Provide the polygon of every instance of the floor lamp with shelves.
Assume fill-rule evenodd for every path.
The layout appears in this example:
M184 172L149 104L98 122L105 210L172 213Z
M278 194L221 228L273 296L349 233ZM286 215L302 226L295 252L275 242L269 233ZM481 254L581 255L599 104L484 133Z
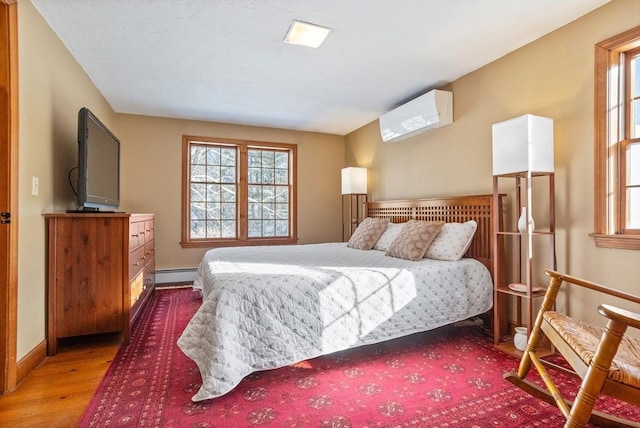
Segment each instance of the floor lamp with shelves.
M553 152L553 119L530 115L526 115L493 125L493 195L496 200L504 189L501 184L513 186L510 191L514 196L511 219L506 228L494 223L494 247L500 249L495 259L494 294L494 344L498 349L513 355L520 355L522 351L517 349L512 338L514 327L525 327L529 333L546 288L540 278L545 268L556 269L555 230L555 182ZM552 348L548 343L544 345L544 354L554 353ZM538 203L548 209L534 211L534 203ZM532 213L539 217L536 222Z

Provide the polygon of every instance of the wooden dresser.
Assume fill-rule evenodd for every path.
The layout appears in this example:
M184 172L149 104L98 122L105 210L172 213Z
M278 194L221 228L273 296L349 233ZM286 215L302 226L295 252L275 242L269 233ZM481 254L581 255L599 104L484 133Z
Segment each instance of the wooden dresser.
M130 327L153 290L155 283L154 214L120 214L53 213L45 215L48 236L47 355L56 355L58 338L113 332L121 332L124 345L129 343Z

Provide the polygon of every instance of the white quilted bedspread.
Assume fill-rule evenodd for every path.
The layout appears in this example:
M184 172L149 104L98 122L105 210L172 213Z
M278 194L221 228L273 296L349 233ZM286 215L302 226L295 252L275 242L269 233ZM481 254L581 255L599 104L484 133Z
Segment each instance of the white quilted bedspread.
M222 248L208 251L200 265L194 287L203 289L203 303L178 340L178 345L186 355L196 362L202 377L202 387L192 399L198 401L220 396L230 391L247 375L255 371L275 368L329 353L432 329L486 312L492 305L492 281L488 271L478 260L466 259L456 262L426 259L416 262L385 256L383 251L365 251L348 248L344 242L308 245Z

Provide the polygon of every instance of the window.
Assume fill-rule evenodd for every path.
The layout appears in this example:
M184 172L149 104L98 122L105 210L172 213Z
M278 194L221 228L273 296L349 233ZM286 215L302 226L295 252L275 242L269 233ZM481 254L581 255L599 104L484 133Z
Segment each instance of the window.
M596 45L595 56L596 70L595 85L595 231L593 235L597 246L602 247L640 250L640 27L636 27L628 31Z
M297 240L296 213L296 145L271 143L183 136L183 168L182 247L205 247L250 245L295 244Z

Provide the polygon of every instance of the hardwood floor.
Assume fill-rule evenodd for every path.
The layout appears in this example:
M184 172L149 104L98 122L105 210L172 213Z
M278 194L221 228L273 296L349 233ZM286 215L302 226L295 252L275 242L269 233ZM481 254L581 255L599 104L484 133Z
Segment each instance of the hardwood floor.
M0 398L0 427L45 427L49 428L68 427L75 427L83 412L93 395L119 348L120 337L116 335L103 335L81 343L67 343L60 345L57 356L49 357L23 380L16 390Z

